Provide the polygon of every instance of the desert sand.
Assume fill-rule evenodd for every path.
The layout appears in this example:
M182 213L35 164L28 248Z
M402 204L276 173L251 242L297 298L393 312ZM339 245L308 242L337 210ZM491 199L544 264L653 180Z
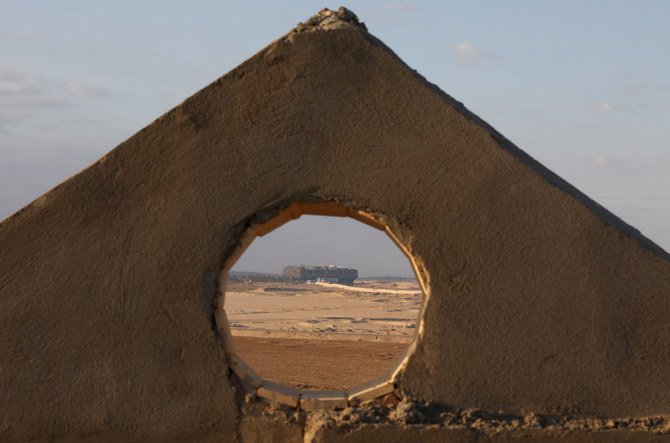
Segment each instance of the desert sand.
M388 370L414 337L422 296L416 281L388 281L366 280L351 287L336 285L270 283L230 283L227 288L225 304L234 343L239 354L264 378L303 389L343 389L381 375Z

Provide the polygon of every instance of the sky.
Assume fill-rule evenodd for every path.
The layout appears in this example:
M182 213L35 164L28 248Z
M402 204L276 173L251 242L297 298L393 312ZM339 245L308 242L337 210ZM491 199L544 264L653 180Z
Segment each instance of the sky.
M287 223L262 237L256 238L231 270L240 272L251 271L281 274L285 266L306 265L332 265L357 269L360 277L380 277L384 276L407 277L415 277L408 259L384 232L349 218L323 216L303 215L298 219Z
M663 0L641 2L610 0L540 2L534 1L434 1L268 2L196 0L186 1L73 1L0 0L0 221L72 175L79 172L115 146L324 7L347 6L410 66L469 108L528 153L665 249L670 250L670 52L670 2ZM338 229L343 238L356 237L355 226ZM320 258L336 264L342 257ZM382 240L369 247L384 248Z

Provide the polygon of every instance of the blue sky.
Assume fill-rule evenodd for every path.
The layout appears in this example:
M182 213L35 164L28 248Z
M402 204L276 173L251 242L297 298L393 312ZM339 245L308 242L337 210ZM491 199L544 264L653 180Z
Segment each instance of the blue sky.
M413 68L482 117L521 148L648 236L666 250L670 249L670 56L670 1L476 1L402 2L373 0L345 2L369 28ZM193 93L231 69L322 7L337 8L341 3L302 1L279 2L197 1L2 1L0 20L0 220L86 166Z
M234 266L233 271L256 271L281 274L285 266L294 265L333 265L358 269L360 277L381 276L393 276L410 277L414 276L409 260L383 232L349 218L304 215L300 218L284 225L261 238L256 239Z

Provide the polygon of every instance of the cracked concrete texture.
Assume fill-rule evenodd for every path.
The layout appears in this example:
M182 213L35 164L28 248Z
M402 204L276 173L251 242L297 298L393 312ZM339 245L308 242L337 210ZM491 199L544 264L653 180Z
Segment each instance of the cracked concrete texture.
M290 33L134 135L89 168L60 185L0 224L0 387L0 440L149 440L268 439L274 435L299 438L306 420L285 421L262 414L248 415L230 381L225 353L212 326L213 274L221 268L225 248L252 214L302 199L336 201L382 215L402 243L424 264L430 288L423 323L425 329L400 383L413 401L515 415L560 416L578 420L657 416L670 413L670 261L667 253L532 159L457 102L418 76L345 11L322 13L310 25ZM352 428L320 425L308 436L318 441L393 438L442 441L481 435L428 422L400 426L384 421ZM541 427L530 430L508 430L485 438L590 439L594 431ZM603 430L627 440L656 439L662 430Z
M354 442L384 441L451 442L478 441L508 441L647 442L666 441L670 430L670 416L619 419L573 418L562 416L545 416L532 413L525 415L497 414L475 409L457 409L449 406L423 402L415 399L406 399L398 404L388 406L378 401L363 407L352 407L336 411L323 411L306 414L285 409L250 405L243 407L241 414L242 418L238 436L241 441L283 441L312 443L333 441Z
M382 440L384 435L394 436L395 441L477 441L517 439L545 440L567 438L571 441L659 441L666 438L670 430L670 416L619 419L573 418L562 416L546 416L530 413L525 415L497 414L475 409L456 409L447 405L421 402L414 399L406 399L391 408L377 402L365 408L350 408L339 411L324 411L318 414L313 414L306 419L304 441L366 441L373 437Z

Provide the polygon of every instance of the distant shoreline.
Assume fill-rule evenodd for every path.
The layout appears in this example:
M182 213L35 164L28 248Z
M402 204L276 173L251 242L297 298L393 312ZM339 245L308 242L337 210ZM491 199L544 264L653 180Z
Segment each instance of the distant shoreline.
M283 274L279 273L262 272L252 271L236 271L234 270L229 272L229 276L244 276L263 277L267 277L272 279L283 278ZM393 281L416 281L416 277L398 276L392 276L386 275L382 276L366 275L361 275L355 280L370 280Z

